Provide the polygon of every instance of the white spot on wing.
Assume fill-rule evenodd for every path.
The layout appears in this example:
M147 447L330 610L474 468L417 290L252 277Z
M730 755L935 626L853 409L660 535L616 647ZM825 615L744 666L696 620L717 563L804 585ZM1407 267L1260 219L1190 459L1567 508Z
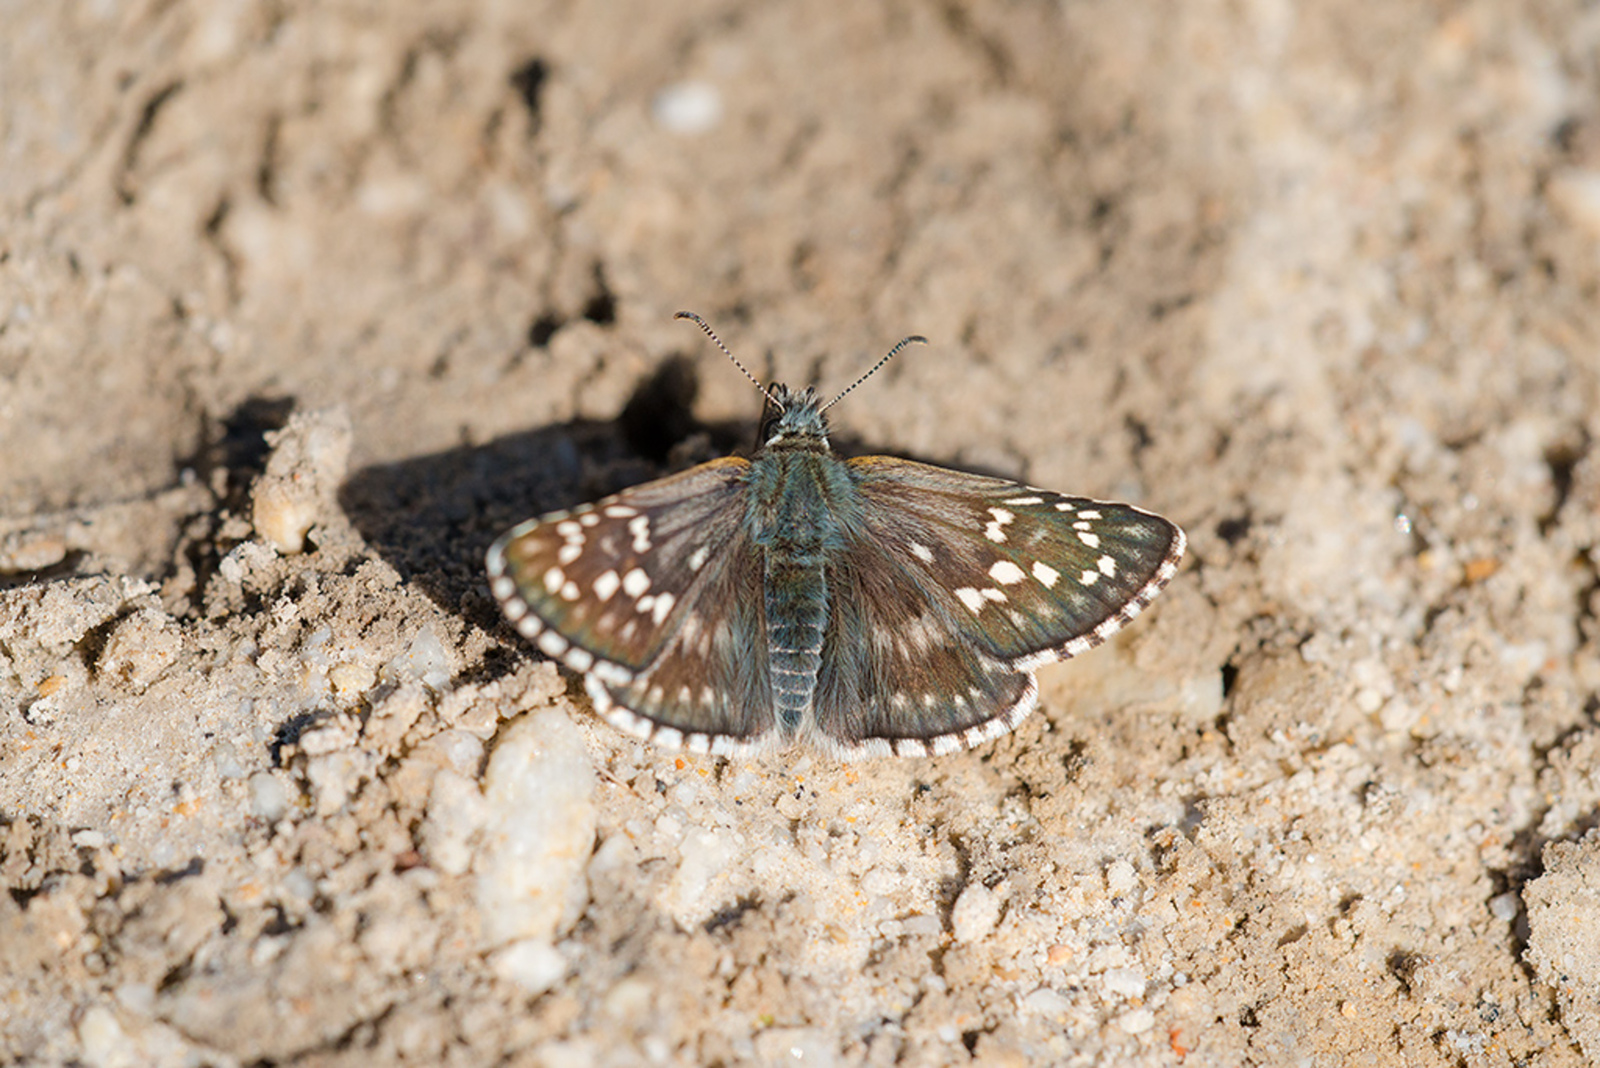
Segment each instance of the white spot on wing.
M973 587L963 587L953 591L958 598L975 614L980 612L984 603L983 596Z
M621 580L615 570L607 570L595 579L593 586L593 592L602 601L608 601L621 585Z
M986 525L985 536L990 540L997 543L1004 543L1007 538L1003 528L1014 520L1014 514L1004 509L998 508L992 508L988 510L993 519Z
M649 520L647 516L641 515L629 521L628 528L633 539L632 548L635 553L649 552L651 545L649 534Z
M1061 575L1057 570L1041 562L1035 562L1032 568L1033 577L1047 588L1053 588Z
M934 559L934 554L930 548L918 542L913 541L908 543L908 546L913 555L925 563L932 563Z
M1108 577L1115 577L1117 571L1115 559L1108 555L1103 555L1097 560L1097 565L1100 572Z
M563 571L558 567L551 567L544 574L543 581L547 591L553 594L558 593L565 583L565 577Z
M1007 560L999 560L989 570L988 575L1001 585L1010 585L1023 581L1026 575L1019 566Z
M662 624L674 605L674 599L672 593L661 593L656 597L652 612L653 619L658 626Z
M651 584L649 576L640 568L633 568L622 579L622 590L631 597L637 599L649 589Z

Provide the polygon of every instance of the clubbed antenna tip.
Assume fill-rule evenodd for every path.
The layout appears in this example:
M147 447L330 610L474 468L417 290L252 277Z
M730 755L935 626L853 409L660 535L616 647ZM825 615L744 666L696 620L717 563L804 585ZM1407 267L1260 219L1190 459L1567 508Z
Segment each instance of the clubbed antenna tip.
M891 349L882 359L848 387L821 408L820 412L825 412L849 393L859 386L908 346L912 344L928 344L927 338L919 335L911 335L904 338L895 345Z
M691 321L697 325L756 387L773 406L781 409L782 405L776 399L731 352L704 319L696 313L685 311L679 311L674 315L674 319Z

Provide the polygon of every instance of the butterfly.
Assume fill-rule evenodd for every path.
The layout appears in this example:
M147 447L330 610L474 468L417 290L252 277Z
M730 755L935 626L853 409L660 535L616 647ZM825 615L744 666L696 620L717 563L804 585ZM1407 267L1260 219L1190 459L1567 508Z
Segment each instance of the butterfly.
M511 528L487 552L489 587L518 632L582 677L597 710L615 726L654 743L731 756L800 742L842 758L939 755L982 744L1015 728L1037 703L1036 669L1096 647L1139 615L1173 577L1186 545L1182 529L1163 518L1127 505L1067 496L1013 482L885 456L842 459L830 448L825 412L907 345L924 339L907 337L854 384L824 405L813 389L763 388L697 314L678 312L701 328L767 397L759 446L750 458L724 458Z

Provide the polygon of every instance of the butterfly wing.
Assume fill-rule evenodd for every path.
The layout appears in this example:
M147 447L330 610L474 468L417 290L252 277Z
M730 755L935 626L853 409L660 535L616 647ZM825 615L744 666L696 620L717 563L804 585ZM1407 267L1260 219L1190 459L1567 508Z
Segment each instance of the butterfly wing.
M487 562L491 588L517 629L546 653L581 673L598 710L613 724L644 738L703 751L728 752L759 746L774 724L765 641L765 629L759 560L742 524L749 461L732 457L636 487L594 503L531 520L511 529L488 551Z
M1170 580L1184 551L1184 533L1168 521L1129 506L1068 497L1014 483L886 457L865 457L847 465L863 499L859 527L836 556L829 574L830 622L825 641L814 728L836 749L861 755L939 753L977 745L1013 728L1032 708L1038 692L1033 672L1041 665L1086 651L1101 643L1139 614Z

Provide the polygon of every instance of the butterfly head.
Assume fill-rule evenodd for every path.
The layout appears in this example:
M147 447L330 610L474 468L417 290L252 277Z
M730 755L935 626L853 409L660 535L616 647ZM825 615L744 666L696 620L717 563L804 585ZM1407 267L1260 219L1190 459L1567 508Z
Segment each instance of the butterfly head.
M808 440L827 444L827 425L820 398L812 386L801 392L796 392L781 384L774 384L768 392L769 400L764 412L758 437L764 447L771 447L783 441Z

